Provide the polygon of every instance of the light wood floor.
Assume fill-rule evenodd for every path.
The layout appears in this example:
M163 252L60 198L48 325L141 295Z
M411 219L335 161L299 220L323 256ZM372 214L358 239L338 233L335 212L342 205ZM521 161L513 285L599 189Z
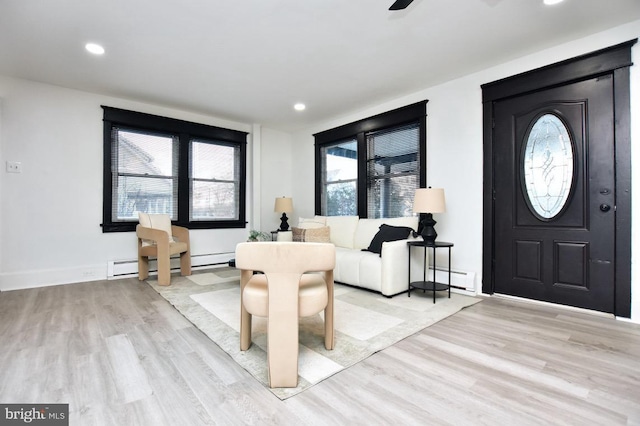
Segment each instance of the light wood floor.
M482 425L640 425L640 326L599 316L498 298L490 298L416 334L288 400L280 401L248 374L147 285L134 279L76 284L0 293L0 403L70 403L71 425L244 425L415 425L419 424Z

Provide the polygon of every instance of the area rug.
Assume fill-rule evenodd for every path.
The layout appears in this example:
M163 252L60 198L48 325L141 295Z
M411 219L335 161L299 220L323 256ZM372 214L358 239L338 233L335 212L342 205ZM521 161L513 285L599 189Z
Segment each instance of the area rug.
M240 300L239 283L239 271L233 268L220 268L210 272L200 272L188 277L172 277L171 285L166 287L158 286L156 280L146 280L155 290L234 359L241 366L263 384L281 400L295 395L405 338L477 302L481 299L454 293L448 299L445 292L439 292L435 305L430 292L425 293L414 291L410 297L403 293L390 299L376 293L339 284L335 284L335 348L331 352L324 348L324 332L322 314L300 319L299 338L299 387L272 389L268 387L266 343L266 319L253 317L252 345L248 351L239 351Z

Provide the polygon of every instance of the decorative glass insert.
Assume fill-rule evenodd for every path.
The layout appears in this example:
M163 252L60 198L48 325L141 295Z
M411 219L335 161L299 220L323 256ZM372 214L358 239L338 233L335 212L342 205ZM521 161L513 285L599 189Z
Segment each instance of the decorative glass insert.
M574 168L574 153L569 131L560 118L553 114L547 113L538 118L529 132L524 150L523 167L525 191L530 206L536 215L542 219L552 219L560 213L565 205L571 192Z

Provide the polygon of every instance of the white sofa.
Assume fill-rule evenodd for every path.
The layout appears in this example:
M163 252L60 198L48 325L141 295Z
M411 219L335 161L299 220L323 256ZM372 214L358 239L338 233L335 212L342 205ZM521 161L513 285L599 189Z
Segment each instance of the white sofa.
M336 247L336 265L334 271L334 281L372 290L389 297L407 291L409 279L409 249L407 245L407 241L416 239L411 235L406 239L396 241L382 242L381 254L362 250L368 248L382 224L404 227L409 227L416 231L418 224L418 217L413 217L378 219L361 219L357 216L317 216L312 219L300 219L299 227L311 227L307 223L312 222L324 224L329 228L329 239ZM422 280L423 274L424 251L412 249L411 254L411 272L412 280Z

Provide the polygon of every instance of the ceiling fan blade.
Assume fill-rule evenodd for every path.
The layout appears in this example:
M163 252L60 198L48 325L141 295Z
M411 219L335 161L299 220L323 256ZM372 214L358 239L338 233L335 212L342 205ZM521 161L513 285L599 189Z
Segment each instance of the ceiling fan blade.
M412 2L414 0L396 0L391 6L388 10L400 10L404 9L409 6Z

